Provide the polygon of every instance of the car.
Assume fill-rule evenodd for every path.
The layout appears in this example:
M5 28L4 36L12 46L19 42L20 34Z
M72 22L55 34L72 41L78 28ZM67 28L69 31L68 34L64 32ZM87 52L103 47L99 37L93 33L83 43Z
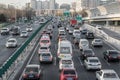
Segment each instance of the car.
M59 62L59 70L61 71L63 69L74 69L74 64L72 59L70 58L71 59L67 58L65 59L61 59Z
M26 31L30 32L34 29L30 26L27 26L26 29Z
M39 50L38 48L38 53L39 55L44 52L49 52L50 51L49 47L44 46L40 46Z
M87 32L86 34L86 38L89 39L94 39L94 33L92 32Z
M98 46L102 47L103 46L103 42L102 39L95 39L92 41L92 45L95 47Z
M101 29L103 28L99 25L96 25L95 28L97 29Z
M70 25L67 25L66 30L69 31L70 27Z
M81 57L83 60L87 58L88 57L94 57L95 55L95 54L92 49L84 49L82 52Z
M89 31L86 29L82 29L81 32L83 34L85 34Z
M73 32L73 37L80 37L81 34L80 33L79 28L77 31L76 28Z
M17 47L17 40L14 38L9 38L6 43L7 44L5 44L7 48L13 47Z
M104 59L108 61L108 62L113 61L120 61L120 55L119 51L115 50L105 50L107 51L103 52Z
M93 70L100 70L102 66L100 60L99 61L98 57L87 57L84 61L85 68L88 70L92 69Z
M119 76L118 75L113 69L103 69L99 71L96 71L95 75L96 73L96 80L120 80Z
M45 52L41 54L40 55L40 63L52 63L53 61L53 57L51 53L52 52Z
M43 34L41 38L40 39L40 46L50 47L51 46L51 42L50 38L48 34Z
M22 77L23 80L39 80L42 73L41 74L41 69L40 65L36 64L30 64L26 66L24 71Z
M73 29L71 27L68 32L70 33L68 34L73 34Z
M2 36L3 35L8 35L9 33L9 28L2 28L0 32Z
M28 32L26 31L22 31L20 35L20 37L28 37Z
M14 35L20 35L20 27L19 26L15 26L11 28L11 34Z
M78 80L78 76L76 70L74 69L63 69L60 74L60 80Z
M58 62L60 59L67 58L72 58L72 52L73 54L72 49L72 45L70 41L66 40L61 40L63 41L59 41L58 44L58 48L57 52Z
M79 44L79 48L81 51L85 49L88 49L89 47L89 41L86 39L80 39Z

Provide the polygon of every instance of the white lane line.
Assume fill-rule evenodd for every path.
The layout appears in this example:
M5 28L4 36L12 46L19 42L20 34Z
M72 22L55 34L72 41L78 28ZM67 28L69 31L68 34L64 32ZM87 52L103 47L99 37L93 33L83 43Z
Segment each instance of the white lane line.
M77 57L81 65L82 67L83 65L83 64L80 58L78 57Z
M28 65L32 59L34 55L35 53L36 55L35 51L36 52L39 45L38 43L36 47L34 50L32 55L29 60L27 64ZM24 73L25 69L24 70L21 75L19 79L20 80L22 80L22 74Z
M110 66L110 63L104 59L102 60L106 63L107 63L108 66Z
M56 57L54 57L54 64L56 67Z

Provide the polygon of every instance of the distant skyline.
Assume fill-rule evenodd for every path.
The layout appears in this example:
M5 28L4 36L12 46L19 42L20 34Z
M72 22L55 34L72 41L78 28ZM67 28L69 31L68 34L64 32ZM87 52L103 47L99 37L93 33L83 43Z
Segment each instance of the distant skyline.
M2 4L7 4L5 5L10 4L21 7L24 6L25 6L26 3L30 2L30 0L0 0L1 5ZM75 2L75 0L56 0L57 3L61 5L62 3L66 3L71 4L71 2ZM40 1L44 1L46 0L42 0ZM50 0L48 0L48 1L49 1Z

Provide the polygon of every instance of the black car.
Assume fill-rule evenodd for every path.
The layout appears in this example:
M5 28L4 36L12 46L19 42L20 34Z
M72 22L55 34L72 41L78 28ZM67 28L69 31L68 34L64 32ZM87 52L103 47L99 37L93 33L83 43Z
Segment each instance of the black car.
M88 39L94 39L94 33L92 32L87 32L86 37Z
M120 59L120 53L116 50L108 50L103 53L104 59L108 61L108 62L111 61L119 61Z
M40 65L34 64L30 64L28 65L27 65L24 72L22 76L23 79L21 80L39 80L41 75L41 70Z
M94 57L95 56L93 50L91 49L87 49L83 50L81 57L83 60L87 58L88 57Z

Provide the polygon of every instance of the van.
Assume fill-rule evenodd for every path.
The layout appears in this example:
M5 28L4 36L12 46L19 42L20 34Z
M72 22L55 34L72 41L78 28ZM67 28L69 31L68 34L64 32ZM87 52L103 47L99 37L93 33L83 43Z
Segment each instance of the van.
M11 28L11 31L12 35L20 35L20 27L19 26L15 26Z
M49 47L51 46L51 43L50 38L48 34L43 34L40 40L40 46Z
M62 40L64 41L59 41L58 45L58 49L57 53L58 57L58 60L65 58L70 58L68 59L72 58L72 46L71 42L67 40Z
M86 39L80 39L79 46L80 51L81 50L88 49L89 47L89 41Z

